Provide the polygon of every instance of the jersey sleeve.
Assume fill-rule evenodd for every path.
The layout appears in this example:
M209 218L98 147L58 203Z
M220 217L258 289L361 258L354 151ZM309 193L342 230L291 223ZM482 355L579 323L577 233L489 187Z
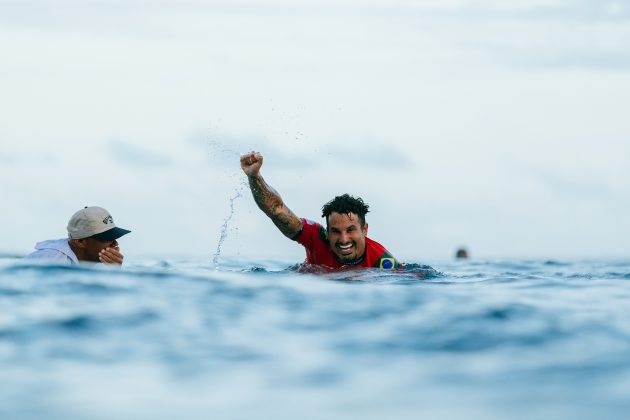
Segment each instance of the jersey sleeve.
M301 219L302 223L302 231L292 239L299 243L305 247L310 249L314 247L316 242L325 239L326 234L324 228L318 223L308 219Z
M372 267L376 268L385 269L389 270L402 268L402 266L389 252L385 250L385 251L375 262Z

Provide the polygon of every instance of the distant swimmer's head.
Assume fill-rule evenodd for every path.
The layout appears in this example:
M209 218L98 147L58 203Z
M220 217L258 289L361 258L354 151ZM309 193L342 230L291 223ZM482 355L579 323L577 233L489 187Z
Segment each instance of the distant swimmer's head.
M326 219L328 238L331 249L337 258L341 263L350 264L358 262L363 256L365 252L365 240L368 230L368 225L365 220L365 216L369 210L369 206L360 198L356 198L344 193L344 195L336 197L324 205L322 209L322 216Z
M467 249L462 247L462 248L457 249L455 257L458 259L465 259L469 258L469 254Z

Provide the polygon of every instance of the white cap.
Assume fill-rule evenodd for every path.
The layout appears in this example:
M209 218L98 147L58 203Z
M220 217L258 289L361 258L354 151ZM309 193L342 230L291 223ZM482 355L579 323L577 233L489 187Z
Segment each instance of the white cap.
M103 208L95 206L91 206L77 211L70 219L67 226L68 234L70 239L82 239L94 236L96 239L105 241L110 240L114 240L130 232L129 230L123 229L116 227L113 219L109 212Z

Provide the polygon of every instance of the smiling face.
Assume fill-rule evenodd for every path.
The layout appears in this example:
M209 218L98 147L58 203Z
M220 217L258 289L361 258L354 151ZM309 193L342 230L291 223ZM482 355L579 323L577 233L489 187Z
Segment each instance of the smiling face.
M328 240L332 251L341 263L352 263L362 257L365 251L365 245L368 226L367 222L361 227L361 221L355 213L343 213L331 212L327 219Z

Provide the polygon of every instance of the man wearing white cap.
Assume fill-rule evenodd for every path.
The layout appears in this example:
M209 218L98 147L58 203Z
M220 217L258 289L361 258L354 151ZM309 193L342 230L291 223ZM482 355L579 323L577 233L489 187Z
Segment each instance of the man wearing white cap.
M36 251L25 257L31 259L46 259L61 260L71 264L77 264L82 261L121 265L124 258L119 249L117 239L131 231L116 226L112 217L108 211L100 207L92 206L77 211L71 218L67 225L68 239L49 240L37 243L35 247Z

